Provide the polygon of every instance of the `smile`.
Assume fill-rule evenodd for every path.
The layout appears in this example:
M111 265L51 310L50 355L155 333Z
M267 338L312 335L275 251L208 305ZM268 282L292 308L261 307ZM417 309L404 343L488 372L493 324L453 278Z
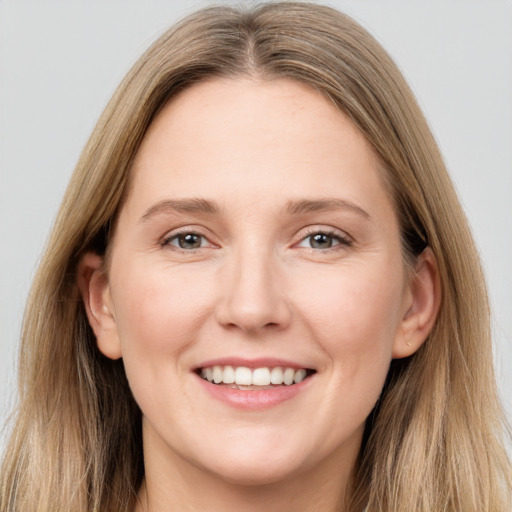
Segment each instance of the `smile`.
M250 368L242 366L222 365L215 365L213 366L203 367L198 370L198 374L205 380L211 383L219 385L226 385L234 389L249 390L254 390L283 385L290 386L301 382L315 371L305 368L277 367L266 367Z
M197 381L201 388L211 397L233 408L248 411L262 411L279 405L302 395L313 385L318 371L296 361L271 357L263 357L255 359L248 359L235 356L228 356L221 358L202 362L193 369L193 373L197 376Z

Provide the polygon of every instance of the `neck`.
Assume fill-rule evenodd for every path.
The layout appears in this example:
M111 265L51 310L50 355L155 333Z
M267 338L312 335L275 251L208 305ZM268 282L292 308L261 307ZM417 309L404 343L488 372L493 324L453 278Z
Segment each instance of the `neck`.
M162 453L152 453L145 448L145 478L138 495L138 500L134 512L169 512L173 511L186 512L237 510L243 512L281 512L286 509L296 512L345 512L344 504L352 482L351 476L356 463L357 453L348 454L340 468L340 454L333 454L320 465L273 482L243 484L227 481L220 476L198 467L179 457L170 460Z
M188 482L181 480L170 487L162 487L162 483L146 478L141 487L135 512L168 512L172 511L191 512L209 510L213 511L236 510L246 512L281 512L285 510L292 510L296 512L343 512L345 509L343 504L345 496L344 489L339 488L338 482L318 482L305 475L303 479L299 478L293 481L270 484L246 486L210 480ZM298 481L303 481L301 486Z

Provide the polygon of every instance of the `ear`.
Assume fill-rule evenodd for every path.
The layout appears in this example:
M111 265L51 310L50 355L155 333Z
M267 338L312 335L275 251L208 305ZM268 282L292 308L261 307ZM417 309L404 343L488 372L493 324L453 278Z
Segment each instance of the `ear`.
M416 352L427 338L436 320L441 301L441 288L437 263L432 250L428 246L418 258L413 274L410 278L405 294L404 311L400 327L393 348L392 355L394 359L407 357Z
M106 356L112 359L118 359L122 356L114 310L110 290L108 279L103 269L103 258L94 253L86 253L81 259L78 266L78 273L77 282L85 307L89 323L96 337L99 350Z

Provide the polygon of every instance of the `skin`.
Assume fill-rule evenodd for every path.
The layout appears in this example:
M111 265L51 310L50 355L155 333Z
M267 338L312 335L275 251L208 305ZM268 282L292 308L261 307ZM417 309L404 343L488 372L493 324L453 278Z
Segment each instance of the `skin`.
M419 260L413 278L405 272L398 224L378 161L368 143L347 117L316 91L290 80L215 79L192 86L168 103L151 125L136 156L130 192L117 220L107 274L98 255L88 254L81 260L80 287L100 351L112 359L123 357L130 386L143 413L143 435L146 475L135 510L162 510L325 511L341 510L360 447L365 420L379 397L392 358L410 356L427 337L440 303L435 261L428 249ZM317 371L295 398L263 410L240 410L210 397L192 369L203 361L226 356L285 358ZM193 198L215 202L218 212L163 208L160 202ZM199 249L180 248L178 234L193 232L202 236ZM338 200L319 209L289 209L290 202ZM313 233L327 233L327 248L312 246Z

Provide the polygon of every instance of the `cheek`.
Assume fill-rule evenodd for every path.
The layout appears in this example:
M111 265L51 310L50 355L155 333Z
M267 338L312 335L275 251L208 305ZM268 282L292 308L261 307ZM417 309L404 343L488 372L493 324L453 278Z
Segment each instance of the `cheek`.
M210 299L204 283L186 274L155 266L150 271L142 266L123 269L122 275L116 276L120 285L118 294L116 294L115 281L113 287L113 297L115 305L117 327L125 365L129 372L131 366L142 365L158 367L160 363L166 359L166 355L174 357L167 359L178 363L177 356L187 348L208 316Z
M384 265L356 265L342 269L316 274L314 283L304 283L295 295L302 298L298 308L324 350L331 357L333 365L343 369L343 376L350 378L361 372L371 375L372 371L378 370L379 374L385 373L391 359L393 344L400 325L402 302L402 290L401 267L391 271Z
M209 315L209 305L211 301L203 281L193 278L187 273L181 273L162 265L124 265L118 276L112 276L112 294L115 307L117 329L126 375L133 395L145 415L156 417L162 415L168 423L174 421L173 412L166 407L169 397L176 396L176 389L186 389L185 385L189 369L183 366L183 355L197 338L200 330Z
M392 357L393 344L400 326L400 313L402 306L402 267L390 268L385 261L380 264L361 264L318 270L310 279L298 281L294 292L300 322L309 332L326 357L319 373L325 390L315 403L315 415L309 418L311 428L324 428L321 444L317 446L319 452L339 445L341 439L345 439L357 432L361 433L366 419L375 405L382 391Z

